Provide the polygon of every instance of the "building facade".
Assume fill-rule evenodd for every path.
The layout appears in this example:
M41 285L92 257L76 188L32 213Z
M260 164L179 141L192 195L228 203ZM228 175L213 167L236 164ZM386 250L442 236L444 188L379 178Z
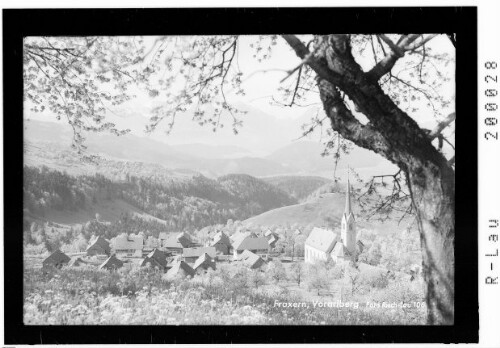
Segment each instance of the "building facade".
M348 180L346 194L346 202L344 212L342 218L340 236L332 230L315 227L311 232L305 242L304 251L304 259L306 263L313 263L319 261L327 261L331 259L337 263L347 262L356 259L357 253L356 232L355 219L351 203L351 191L349 179Z

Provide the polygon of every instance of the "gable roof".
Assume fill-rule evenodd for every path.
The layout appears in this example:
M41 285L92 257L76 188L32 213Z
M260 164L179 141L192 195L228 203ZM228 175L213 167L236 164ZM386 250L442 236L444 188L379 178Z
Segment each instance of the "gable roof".
M86 250L87 251L97 248L97 249L101 249L104 253L109 254L110 252L110 247L109 243L106 239L101 236L92 236L90 240L89 241L89 245Z
M142 235L136 234L138 235L132 234L129 235L123 234L116 237L115 236L114 245L114 249L117 250L142 250L143 248L143 243L144 239Z
M146 256L141 264L143 266L150 262L153 266L157 265L163 268L167 266L167 258L166 254L162 251L157 249L155 249Z
M185 262L183 261L178 261L174 263L173 264L171 269L167 271L166 276L168 277L172 277L178 275L188 276L193 276L195 273L194 269Z
M248 236L242 240L234 243L233 248L237 250L261 250L270 248L266 237L259 237L255 238Z
M107 259L99 266L99 269L115 269L119 268L123 266L123 262L120 260L113 254Z
M163 244L164 247L171 248L180 248L180 249L189 247L192 243L191 238L186 233L182 232L180 233L175 234L170 234L165 240Z
M196 248L184 248L183 251L182 256L185 257L199 257L205 253L207 253L210 257L215 258L216 256L216 251L215 247L198 247Z
M333 232L333 231L315 227L311 232L309 236L305 241L305 245L309 246L318 250L326 253L330 253L338 240L338 235Z
M278 238L276 236L272 235L271 236L268 240L268 244L271 246L274 246L278 240Z
M163 240L168 239L171 234L174 234L171 232L160 232L158 238L159 240Z
M237 232L230 236L230 240L234 243L233 244L237 241L242 240L251 234L250 233L250 232L237 231Z
M58 249L57 249L42 262L44 266L47 265L53 265L66 264L71 261L70 257Z
M215 263L211 257L206 253L203 253L196 261L193 266L193 269L196 270L200 267L206 268L210 267L215 270Z
M87 263L84 261L79 257L75 257L71 259L68 264L70 266L77 266L82 265Z
M258 263L260 261L265 262L261 257L254 253L248 250L244 250L239 257L239 260L245 265L251 267Z
M346 247L341 242L337 242L334 247L331 253L331 254L336 256L338 257L342 257L349 256L350 254L350 253Z
M226 234L222 232L219 232L215 234L213 240L211 244L211 246L213 246L218 243L220 243L224 244L228 246L231 246L231 242L229 238Z

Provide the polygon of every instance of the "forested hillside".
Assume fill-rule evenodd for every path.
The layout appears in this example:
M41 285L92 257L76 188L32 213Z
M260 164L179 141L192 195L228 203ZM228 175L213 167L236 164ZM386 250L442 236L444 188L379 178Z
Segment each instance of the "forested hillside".
M326 184L331 183L331 180L322 177L314 176L277 176L273 177L263 178L264 181L282 190L291 196L299 200L301 200L305 198L322 186Z
M131 206L166 222L166 230L174 230L193 229L224 222L230 219L241 220L274 208L295 204L295 200L279 189L256 178L246 175L230 175L214 180L199 175L178 180L162 180L146 179L128 175L122 181L113 181L99 174L91 175L73 176L44 167L37 168L25 166L24 171L24 210L32 215L42 217L47 213L54 210L63 211L94 210L95 206L102 202L124 201Z

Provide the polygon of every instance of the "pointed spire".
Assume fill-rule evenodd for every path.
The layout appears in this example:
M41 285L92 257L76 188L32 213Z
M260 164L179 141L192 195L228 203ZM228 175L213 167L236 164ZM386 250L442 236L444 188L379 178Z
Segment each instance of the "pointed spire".
M351 204L351 194L349 178L349 167L348 165L347 177L348 175L347 182L346 199L345 212L344 212L347 216L352 213Z

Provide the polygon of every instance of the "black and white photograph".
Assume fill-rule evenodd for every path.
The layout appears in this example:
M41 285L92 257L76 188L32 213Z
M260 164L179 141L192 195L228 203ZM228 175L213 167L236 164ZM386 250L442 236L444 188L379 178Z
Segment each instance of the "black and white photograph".
M432 325L454 324L455 144L455 34L344 34L318 35L73 36L27 36L23 43L24 118L23 222L24 270L24 324L33 325Z

